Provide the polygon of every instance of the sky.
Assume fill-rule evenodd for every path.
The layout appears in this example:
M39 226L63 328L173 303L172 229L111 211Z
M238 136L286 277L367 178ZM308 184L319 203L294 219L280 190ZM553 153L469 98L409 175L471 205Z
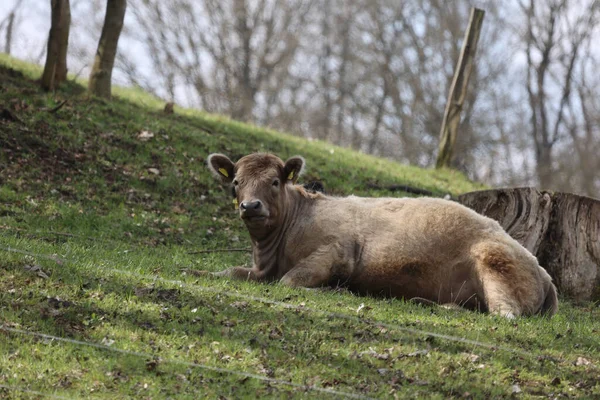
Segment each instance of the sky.
M0 2L0 21L4 20L19 1L22 4L16 15L16 29L13 34L13 40L11 52L15 57L30 61L37 61L41 53L45 53L44 45L47 38L50 25L50 2L42 0L4 0ZM1 30L0 39L2 41L2 50L4 50L5 30Z

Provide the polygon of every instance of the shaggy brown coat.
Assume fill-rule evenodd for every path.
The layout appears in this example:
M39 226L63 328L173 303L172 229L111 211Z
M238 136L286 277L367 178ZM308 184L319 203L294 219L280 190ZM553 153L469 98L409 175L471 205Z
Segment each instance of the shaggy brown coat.
M308 192L295 183L305 166L302 157L294 157L285 162L271 154L251 154L234 163L222 154L212 154L207 162L214 175L224 183L233 185L239 212L249 231L253 249L253 264L252 268L234 267L216 274L242 279L276 281L295 287L345 286L358 293L390 296L408 299L418 297L441 303L449 303L511 317L541 313L554 314L558 306L556 290L548 273L538 265L536 258L505 232L497 222L454 202L435 198L362 198L353 196L341 198Z

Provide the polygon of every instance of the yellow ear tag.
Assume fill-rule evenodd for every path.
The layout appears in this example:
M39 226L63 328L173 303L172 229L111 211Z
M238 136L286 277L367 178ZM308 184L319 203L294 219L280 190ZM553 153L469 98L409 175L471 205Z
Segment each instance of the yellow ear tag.
M236 209L237 211L238 207L238 202L237 198L234 198L233 201L234 209Z
M224 168L219 168L218 171L223 175L226 177L229 177L229 175L226 169Z
M292 180L294 176L294 171L291 171L290 174L289 174L287 179L290 180Z

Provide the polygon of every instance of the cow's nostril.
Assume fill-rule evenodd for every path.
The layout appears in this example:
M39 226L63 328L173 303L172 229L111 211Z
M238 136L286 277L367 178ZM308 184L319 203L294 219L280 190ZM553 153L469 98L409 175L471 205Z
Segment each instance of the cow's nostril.
M253 201L251 202L245 202L241 203L241 209L246 210L259 210L262 206L262 202L260 201Z

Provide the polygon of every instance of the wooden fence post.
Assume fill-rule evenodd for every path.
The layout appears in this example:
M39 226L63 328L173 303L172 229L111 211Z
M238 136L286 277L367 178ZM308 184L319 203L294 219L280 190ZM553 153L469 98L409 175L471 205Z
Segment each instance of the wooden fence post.
M440 134L440 141L436 165L436 169L449 166L451 161L456 140L458 127L460 120L460 115L467 91L467 87L469 79L473 66L477 43L479 38L484 15L484 11L476 8L472 8L467 29L453 79L450 89L448 99L443 118Z

